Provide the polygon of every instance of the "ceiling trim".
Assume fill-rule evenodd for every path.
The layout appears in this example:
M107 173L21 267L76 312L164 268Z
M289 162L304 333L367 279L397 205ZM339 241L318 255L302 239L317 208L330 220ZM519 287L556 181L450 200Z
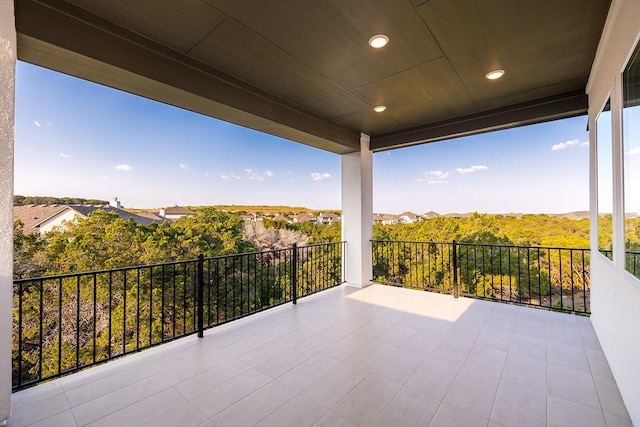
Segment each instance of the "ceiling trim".
M465 116L450 120L404 130L371 137L370 148L374 151L380 151L482 133L515 127L586 114L588 110L588 98L582 89L550 97Z

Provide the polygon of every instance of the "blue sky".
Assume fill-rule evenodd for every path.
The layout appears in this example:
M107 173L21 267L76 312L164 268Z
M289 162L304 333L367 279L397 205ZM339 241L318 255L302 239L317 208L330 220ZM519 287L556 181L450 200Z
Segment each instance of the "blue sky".
M117 196L126 207L155 208L174 205L253 204L302 206L314 209L340 209L340 156L237 126L19 62L17 70L15 159L15 194L110 199ZM588 136L585 117L570 119L374 154L374 211L396 213L409 210L418 213L433 211L441 213L474 211L494 213L514 212L557 213L588 209Z

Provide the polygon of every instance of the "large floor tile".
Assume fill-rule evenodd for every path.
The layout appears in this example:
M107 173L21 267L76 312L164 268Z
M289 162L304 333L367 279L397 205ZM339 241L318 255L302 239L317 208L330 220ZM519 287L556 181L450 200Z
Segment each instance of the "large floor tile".
M268 359L255 367L260 371L269 376L275 379L316 354L315 351L303 345L298 345L281 354L279 354Z
M400 426L404 426L408 427L415 426L427 426L435 414L440 404L438 400L406 388L399 391L373 422L373 427Z
M214 424L221 426L253 426L268 416L295 396L295 392L277 381L273 381L211 418Z
M603 411L612 414L628 419L629 415L623 401L616 383L614 379L595 375L593 377L600 402Z
M588 373L557 365L549 364L547 368L547 389L550 396L556 397L600 410L601 408L592 375Z
M460 368L432 359L428 358L405 383L405 387L418 391L423 394L434 397L439 400L443 399L457 375Z
M85 425L119 411L129 406L133 403L138 402L163 391L171 388L169 383L158 375L133 384L73 407L72 410L77 421L80 425Z
M484 328L476 341L476 344L495 349L504 351L508 351L509 349L513 333L490 328Z
M272 378L252 368L245 372L214 388L202 394L191 400L191 403L197 408L206 416L210 418L254 392L261 388L273 380Z
M7 425L10 427L19 427L26 426L42 420L45 425L48 418L66 412L70 409L69 405L64 394L60 393L43 399L35 401L29 404L24 404L18 408L14 409L11 417L10 417Z
M186 403L161 414L144 424L143 427L172 427L176 426L185 427L196 427L207 421L207 417L191 404Z
M496 378L473 370L465 369L461 369L446 395L443 401L487 419L489 418L495 398L497 392L499 380Z
M513 334L509 349L509 353L511 353L539 360L545 362L547 361L547 341L542 339L527 336L518 334Z
M419 331L414 334L399 347L404 350L416 353L425 357L429 356L434 349L438 346L443 339L442 337L434 333L429 332Z
M430 427L451 427L455 426L474 427L486 427L488 423L487 419L452 405L442 402L433 419L428 425Z
M582 427L606 427L606 422L602 412L591 407L582 405L581 404L566 400L553 396L548 396L547 405L547 425L554 427L579 426Z
M552 342L548 342L547 351L548 362L558 365L565 366L570 368L587 372L590 372L590 367L583 347L565 344L551 341Z
M501 382L507 382L521 386L528 389L542 393L546 393L547 389L547 364L538 360L514 354L508 354L506 358L501 378Z
M93 427L105 427L131 425L136 426L144 424L158 417L169 413L183 404L187 403L175 389L170 388L159 392L142 400L135 401L129 405L122 409L95 420L87 425Z
M542 427L546 426L547 420L547 397L545 393L542 393L507 382L501 382L499 386L491 414L490 419L505 426L532 427Z
M417 332L416 329L406 326L399 324L395 324L387 330L382 334L376 338L376 341L389 345L396 348L400 347L402 345Z
M463 365L467 357L473 346L470 342L447 338L442 339L429 355L429 357L438 360L460 367Z
M352 365L341 362L315 382L305 389L302 394L313 399L326 407L331 408L341 399L358 385L365 378L369 375L369 372Z
M503 351L494 349L487 347L475 345L471 350L462 366L462 368L470 369L478 371L497 378L501 377L507 353Z
M331 409L353 423L360 426L371 424L378 415L387 405L396 394L400 390L401 386L395 383L374 375L369 375Z
M277 378L279 382L298 392L300 392L328 373L333 368L340 362L323 354L316 354Z
M426 360L423 356L410 352L401 349L397 349L386 356L378 360L374 365L372 370L375 374L400 384L404 384Z
M321 419L326 414L327 409L310 399L302 395L298 395L272 413L256 425L261 427L304 426L311 426Z
M369 343L357 350L349 357L345 361L345 362L364 369L371 371L375 370L380 360L384 359L396 349L389 345L376 341L374 341Z

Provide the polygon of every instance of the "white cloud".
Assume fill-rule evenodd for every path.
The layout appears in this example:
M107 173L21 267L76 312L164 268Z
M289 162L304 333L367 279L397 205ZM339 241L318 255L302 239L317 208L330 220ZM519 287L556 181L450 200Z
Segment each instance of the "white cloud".
M190 170L190 169L187 164L184 163L180 163L179 166L181 169L186 170Z
M35 121L34 122L35 126L40 127L41 127L41 125L37 120Z
M318 181L332 178L332 176L328 173L322 173L314 172L310 174L313 180L314 181Z
M581 143L580 146L581 147L589 147L589 141L585 141Z
M64 158L71 158L72 156L71 154L63 153L65 152L60 152L59 155Z
M634 148L625 153L627 155L631 156L640 154L640 147L635 147L637 148Z
M205 173L203 175L207 178L211 177L209 176L211 175L207 172L203 172Z
M428 180L427 183L428 185L445 184L449 184L449 181L437 180Z
M487 170L489 169L487 166L483 165L472 165L472 166L465 168L456 168L456 171L461 174L466 174L473 173L479 171Z
M125 171L131 171L132 169L132 167L130 165L126 164L120 164L116 166L115 167L116 170Z
M266 170L268 171L265 171L265 174L270 177L273 176L274 176L274 172L270 170Z
M556 144L551 147L551 150L554 151L562 150L568 148L580 146L583 146L580 141L579 139L572 139L574 140L570 140L560 143ZM587 141L587 145L588 147L588 143Z
M247 168L245 169L244 170L245 174L247 174L250 180L259 181L264 181L264 177L261 176L252 170L252 169Z
M234 174L226 175L228 174L224 174L220 176L220 178L226 181L233 179L240 180L241 178L241 177Z
M445 179L449 176L449 172L447 171L437 170L433 170L431 171L425 172L425 177L428 178L434 178L440 180Z

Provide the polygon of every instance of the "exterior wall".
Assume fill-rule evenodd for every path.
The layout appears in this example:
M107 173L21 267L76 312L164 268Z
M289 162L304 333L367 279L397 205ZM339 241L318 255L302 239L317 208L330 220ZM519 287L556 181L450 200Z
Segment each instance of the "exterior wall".
M181 218L182 217L188 215L186 214L166 214L164 217L164 218L175 221L176 220Z
M370 285L372 281L372 257L371 240L373 235L372 168L372 153L369 148L369 136L362 134L361 139L361 148L359 152L342 155L342 238L346 242L346 259L345 270L347 283L352 286L363 287Z
M589 98L590 160L591 262L591 319L634 425L640 425L640 364L637 359L640 352L640 335L638 331L640 324L640 281L624 271L625 242L624 236L622 127L621 123L622 91L621 75L627 61L640 37L640 1L614 0L602 35L587 87ZM608 96L611 96L613 139L613 207L614 263L608 260L598 252L597 239L597 192L596 119Z
M71 208L67 208L56 215L42 222L39 227L41 236L44 236L47 232L51 231L54 227L61 226L65 221L70 222L74 220L79 214Z
M11 414L11 360L12 326L13 228L13 187L14 175L13 171L15 91L16 43L16 36L13 0L0 0L0 425L4 424Z

